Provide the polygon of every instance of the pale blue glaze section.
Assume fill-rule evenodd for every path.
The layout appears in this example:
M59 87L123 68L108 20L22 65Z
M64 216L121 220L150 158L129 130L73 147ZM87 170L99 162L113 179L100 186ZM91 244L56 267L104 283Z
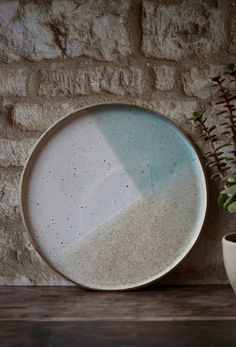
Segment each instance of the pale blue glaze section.
M141 193L147 193L153 190L157 186L165 185L165 180L169 178L186 165L195 166L197 157L195 152L192 147L179 130L171 123L168 120L149 111L134 107L115 105L107 105L97 107L89 110L89 115L94 115L93 120L102 133L106 140L134 183ZM192 174L196 174L196 167Z

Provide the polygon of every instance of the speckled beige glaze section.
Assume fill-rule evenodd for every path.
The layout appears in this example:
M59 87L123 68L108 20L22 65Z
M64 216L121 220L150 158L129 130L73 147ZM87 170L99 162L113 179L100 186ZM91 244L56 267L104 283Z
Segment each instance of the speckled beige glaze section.
M196 240L204 218L206 204L201 202L206 201L206 192L201 180L196 177L193 167L189 166L175 172L174 176L165 181L164 186L157 188L153 193L139 199L126 210L95 229L61 255L56 261L61 271L66 271L71 279L82 284L98 289L124 289L139 286L156 279L168 271L179 262Z

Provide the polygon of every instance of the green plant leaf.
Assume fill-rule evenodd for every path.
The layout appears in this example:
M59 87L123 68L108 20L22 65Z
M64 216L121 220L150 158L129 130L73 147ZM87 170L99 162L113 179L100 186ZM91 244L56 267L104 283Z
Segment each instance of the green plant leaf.
M215 124L214 126L211 126L208 130L209 133L216 129L216 128Z
M225 202L224 202L223 206L225 210L227 209L230 204L234 201L234 196L230 196L230 198L229 196Z
M233 72L235 69L235 64L231 63L226 65L226 69L230 72Z
M222 193L226 194L230 197L236 196L236 184L233 185L225 189L220 193Z
M192 115L195 121L196 120L201 119L203 116L203 112L193 112Z
M228 146L230 146L230 144L224 144L219 146L216 148L217 152L218 150Z
M225 201L226 203L227 198L227 194L224 194L220 193L217 200L219 204L224 205Z
M227 210L231 213L236 213L236 201L232 202L229 206L228 204Z
M215 161L210 161L206 163L206 166L210 168L218 165L219 164Z
M230 169L229 165L228 167L224 168L222 171L224 172L230 170Z
M228 183L232 183L236 184L236 176L229 176L228 178L227 176L227 181Z
M217 181L221 180L221 175L219 173L215 173L211 175L210 178L211 179L215 181Z

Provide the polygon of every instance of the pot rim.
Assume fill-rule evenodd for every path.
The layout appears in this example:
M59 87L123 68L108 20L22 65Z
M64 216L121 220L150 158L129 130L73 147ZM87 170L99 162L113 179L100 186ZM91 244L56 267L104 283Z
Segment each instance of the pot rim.
M236 246L236 241L234 242L231 241L236 240L236 232L234 232L232 233L226 234L224 237L223 235L222 242L226 243L233 244Z

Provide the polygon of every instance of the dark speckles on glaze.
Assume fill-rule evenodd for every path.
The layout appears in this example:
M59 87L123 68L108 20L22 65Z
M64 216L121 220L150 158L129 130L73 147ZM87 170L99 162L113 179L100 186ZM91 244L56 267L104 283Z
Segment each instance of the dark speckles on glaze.
M204 176L196 154L189 144L171 124L147 111L131 107L111 106L99 106L81 116L69 118L54 131L49 141L40 146L41 153L36 149L36 159L31 172L28 171L27 198L28 214L34 237L44 254L57 269L76 282L97 289L124 289L144 284L159 277L180 261L197 237L203 221L206 207L206 196Z

